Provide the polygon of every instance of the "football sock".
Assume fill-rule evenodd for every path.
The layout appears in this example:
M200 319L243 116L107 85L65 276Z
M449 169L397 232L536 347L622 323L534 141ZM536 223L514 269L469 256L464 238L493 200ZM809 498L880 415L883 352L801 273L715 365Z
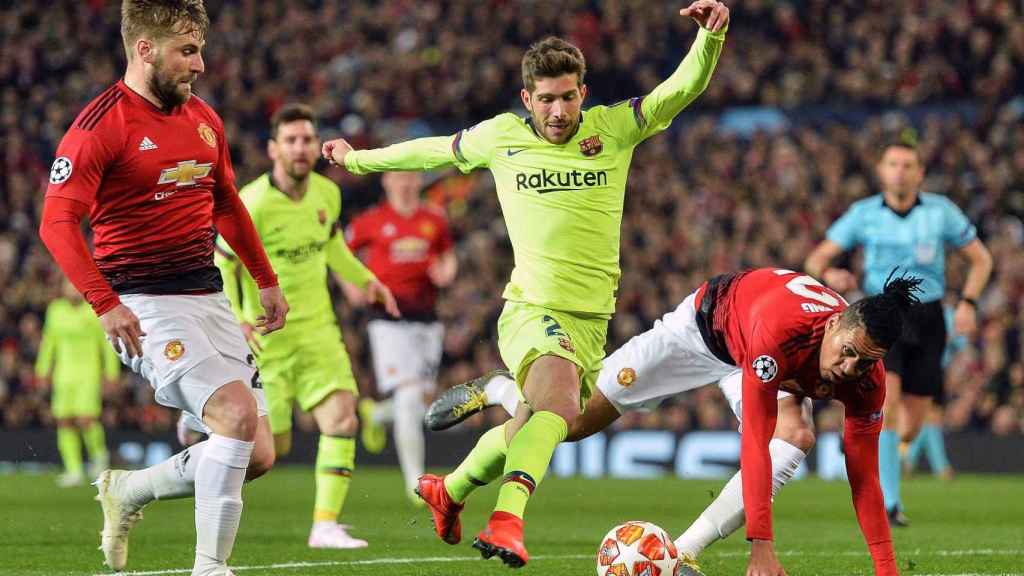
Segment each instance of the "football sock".
M105 440L105 433L103 427L98 421L94 421L87 427L82 432L83 439L90 462L109 462L109 456Z
M493 481L501 474L504 467L508 448L505 431L506 423L490 428L478 441L473 449L456 469L445 477L444 482L446 490L453 501L462 503L472 491Z
M879 474L886 510L901 506L899 493L900 489L900 469L899 438L896 430L882 429L879 438Z
M384 425L394 422L395 418L395 410L393 398L387 398L389 399L377 401L375 404L372 418L374 423Z
M210 440L204 440L185 449L166 460L148 468L131 472L124 480L127 501L137 505L144 505L154 500L167 500L194 496L195 492L196 471Z
M316 489L313 522L336 521L341 512L349 487L355 463L355 438L320 434L315 472Z
M514 416L519 402L515 381L504 374L498 374L490 379L485 385L484 390L487 400L487 406L502 406L510 416Z
M195 573L212 565L223 565L230 556L238 529L242 510L241 488L255 443L231 438L211 433L196 468L195 485L195 517L197 536Z
M425 409L423 402L422 387L417 385L400 387L395 391L394 398L395 413L394 434L396 449L407 492L411 495L413 490L417 486L418 478L424 473L425 443L424 437L423 420Z
M79 437L77 428L72 427L58 427L57 432L57 440L58 450L62 459L64 469L66 474L75 476L83 474L82 449L81 439Z
M549 411L538 411L533 414L527 422L515 435L509 445L505 464L503 482L499 491L495 512L506 512L522 518L530 496L543 479L557 445L566 438L568 429L567 423L561 416Z
M724 539L745 524L745 513L743 504L741 471L738 471L729 481L718 496L701 514L696 520L675 542L680 552L688 554L695 558L709 545L719 539ZM806 455L803 451L783 440L777 438L770 441L769 448L772 465L772 498L795 475Z
M927 424L923 426L918 438L924 438L926 456L933 474L938 474L944 471L950 467L950 463L945 448L943 430L939 426L932 424Z

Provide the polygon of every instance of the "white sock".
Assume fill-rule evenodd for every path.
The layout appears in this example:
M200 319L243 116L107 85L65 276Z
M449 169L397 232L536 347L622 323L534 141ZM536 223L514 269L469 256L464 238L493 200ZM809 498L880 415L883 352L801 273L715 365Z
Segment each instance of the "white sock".
M407 489L410 493L416 487L419 477L423 475L425 455L423 423L425 408L423 404L422 389L420 385L408 385L397 388L393 397L395 411L394 436L397 454Z
M131 472L124 480L129 502L139 505L144 505L154 500L163 500L189 497L195 494L194 485L198 463L201 459L208 441L203 441L185 449L166 460L148 468Z
M387 398L389 399L378 401L375 404L372 418L375 424L385 425L395 421L395 411L393 398Z
M728 482L718 496L701 514L698 518L675 542L680 552L688 554L695 558L709 545L719 539L724 539L742 526L746 520L743 504L741 471L738 471ZM783 440L777 438L770 441L769 448L772 465L772 498L793 477L806 456L803 451Z
M519 402L515 381L505 375L499 374L488 381L485 385L484 389L488 406L494 406L501 405L510 416L514 416Z
M242 508L241 490L247 468L255 443L230 438L211 433L196 470L195 489L195 516L197 536L196 557L193 575L203 574L213 566L222 566L230 556L239 525Z

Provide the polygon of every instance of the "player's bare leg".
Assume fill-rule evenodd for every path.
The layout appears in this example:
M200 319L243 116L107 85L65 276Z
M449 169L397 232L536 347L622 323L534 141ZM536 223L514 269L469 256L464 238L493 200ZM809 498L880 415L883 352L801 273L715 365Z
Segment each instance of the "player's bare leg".
M890 525L898 527L909 526L909 521L903 513L900 495L900 439L899 435L900 429L902 394L902 379L894 373L886 373L886 395L883 407L883 428L879 437L879 476L883 494L885 507L889 515Z
M240 521L242 509L241 489L254 451L259 421L256 402L249 384L236 380L216 389L203 408L203 419L211 433L197 465L195 476L195 511L197 535L196 556L192 576L218 576L229 574L226 563L231 554Z
M344 527L337 522L346 499L355 465L355 436L359 430L359 422L356 416L356 398L351 392L335 390L310 410L320 429L316 467L316 491L313 522L308 543L313 548L355 549L367 547L367 542L349 535Z
M529 499L537 485L541 482L557 445L565 439L569 428L580 414L578 366L564 358L546 354L535 360L529 368L523 388L524 396L533 413L523 427L516 431L509 445L504 470L505 474L498 498L498 502L485 530L474 540L474 547L479 549L484 557L498 555L507 566L520 567L527 563L528 555L523 542L523 524L522 517Z
M725 538L740 528L746 522L743 504L741 471L737 471L716 498L675 542L685 566L683 574L689 576L702 575L695 560L705 548L717 540ZM772 462L772 492L773 498L794 475L815 442L813 422L809 404L792 395L779 400L776 430L769 446Z
M100 548L104 553L106 565L116 570L124 569L127 561L128 537L131 529L142 517L142 507L155 500L169 500L195 496L196 471L208 444L208 439L188 447L163 462L142 470L107 470L101 473L95 484L99 490L96 499L101 503L105 515ZM245 477L246 482L261 476L271 469L274 463L274 452L268 418L264 416L258 419L254 448Z

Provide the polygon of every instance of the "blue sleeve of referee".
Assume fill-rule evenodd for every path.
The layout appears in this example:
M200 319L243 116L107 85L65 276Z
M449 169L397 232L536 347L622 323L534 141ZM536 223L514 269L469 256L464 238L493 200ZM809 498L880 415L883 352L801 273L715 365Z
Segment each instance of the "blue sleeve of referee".
M828 228L826 238L839 246L845 250L849 250L862 243L860 232L862 227L858 203L854 205Z
M948 244L958 248L962 247L974 240L977 236L977 232L976 228L957 205L947 198L943 198L944 217L943 226L943 240Z

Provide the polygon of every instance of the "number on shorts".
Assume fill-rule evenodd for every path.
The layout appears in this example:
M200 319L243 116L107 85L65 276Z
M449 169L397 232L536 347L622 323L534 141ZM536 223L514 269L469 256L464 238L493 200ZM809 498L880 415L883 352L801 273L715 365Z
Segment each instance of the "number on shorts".
M546 327L545 333L547 337L565 336L559 323L552 317L546 314L542 319L542 323L549 323L550 325Z

